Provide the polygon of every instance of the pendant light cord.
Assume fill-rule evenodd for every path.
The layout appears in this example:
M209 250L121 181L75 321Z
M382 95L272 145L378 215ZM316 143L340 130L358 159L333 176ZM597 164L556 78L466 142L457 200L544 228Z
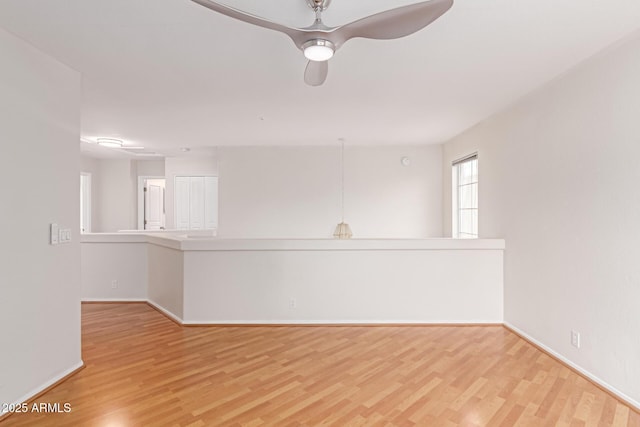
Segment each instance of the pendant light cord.
M341 215L342 219L341 222L344 223L344 141L341 141Z

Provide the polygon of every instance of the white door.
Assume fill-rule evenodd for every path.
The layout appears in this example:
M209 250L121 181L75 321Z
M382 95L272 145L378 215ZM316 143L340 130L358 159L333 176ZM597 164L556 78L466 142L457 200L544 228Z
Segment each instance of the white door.
M175 198L176 228L181 230L192 229L190 230L212 229L217 227L217 221L218 211L217 207L218 195L218 178L210 176L202 176L198 177L175 177Z
M189 217L190 209L190 199L189 195L190 191L190 177L175 177L175 196L176 228L180 230L186 230L190 228L190 221Z
M144 193L145 198L144 203L144 212L145 216L144 221L144 230L161 230L165 228L165 204L164 200L165 190L165 181L161 179L150 179L146 181Z
M190 229L197 230L204 229L204 214L205 204L204 181L204 177L191 177L190 182L190 201L189 205L190 219Z

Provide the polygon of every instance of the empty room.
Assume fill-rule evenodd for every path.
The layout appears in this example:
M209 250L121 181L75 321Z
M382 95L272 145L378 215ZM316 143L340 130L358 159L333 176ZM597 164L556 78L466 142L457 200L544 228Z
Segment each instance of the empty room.
M261 3L249 0L1 0L0 7L0 171L3 236L0 281L0 427L8 426L640 426L640 194L634 183L640 180L640 3L634 0L483 0L281 0Z

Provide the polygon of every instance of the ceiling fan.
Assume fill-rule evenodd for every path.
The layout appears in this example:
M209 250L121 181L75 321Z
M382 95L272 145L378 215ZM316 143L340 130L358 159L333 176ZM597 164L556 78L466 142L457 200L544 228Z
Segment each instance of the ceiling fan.
M444 14L453 4L453 0L430 0L385 11L336 27L328 27L323 24L321 17L322 12L328 8L331 0L306 0L308 4L315 12L315 21L311 26L303 28L292 28L242 11L220 3L214 0L191 0L205 7L225 15L252 24L281 32L289 36L309 61L305 70L304 81L311 86L319 86L325 82L328 72L328 61L339 48L349 39L358 37L373 39L394 39L407 36L423 28Z

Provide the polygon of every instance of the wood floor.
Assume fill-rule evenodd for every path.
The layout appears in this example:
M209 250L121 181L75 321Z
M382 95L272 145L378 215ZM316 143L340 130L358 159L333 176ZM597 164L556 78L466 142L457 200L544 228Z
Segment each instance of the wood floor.
M339 426L511 426L515 425L542 426L640 426L640 415L501 326L461 327L180 327L145 304L84 304L83 309L83 358L87 367L41 397L35 402L71 404L71 413L35 414L15 414L0 423L1 427L32 425L43 426L250 426L267 425L300 426L334 425Z

